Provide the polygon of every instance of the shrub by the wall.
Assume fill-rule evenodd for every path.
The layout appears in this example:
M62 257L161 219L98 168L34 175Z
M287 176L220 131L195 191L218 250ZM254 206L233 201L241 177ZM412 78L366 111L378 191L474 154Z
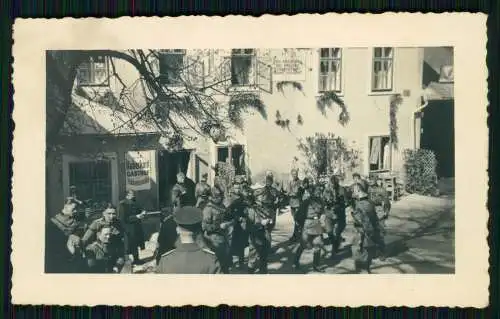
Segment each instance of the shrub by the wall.
M428 195L433 196L437 194L437 172L436 174L437 162L436 157L433 151L425 149L408 149L404 151L404 165L406 178L405 189L408 193L414 193L422 195Z

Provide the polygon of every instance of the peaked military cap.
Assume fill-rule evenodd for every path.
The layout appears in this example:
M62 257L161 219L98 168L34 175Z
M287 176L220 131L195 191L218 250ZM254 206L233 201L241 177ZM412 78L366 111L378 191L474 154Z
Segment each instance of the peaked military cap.
M174 214L174 221L179 225L186 225L186 226L198 224L202 222L202 211L198 208L190 206L185 206L177 210Z

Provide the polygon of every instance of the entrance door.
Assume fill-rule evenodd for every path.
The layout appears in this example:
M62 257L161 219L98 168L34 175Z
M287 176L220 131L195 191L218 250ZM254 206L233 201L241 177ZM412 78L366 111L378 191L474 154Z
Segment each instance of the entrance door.
M442 101L429 101L429 105L425 109L422 120L421 143L421 148L434 151L438 164L437 171L438 177L445 178L454 177L454 104L453 100L444 100Z
M186 174L188 170L191 155L190 151L186 150L172 153L165 151L159 153L158 173L159 183L159 193L160 205L165 206L170 205L170 193L172 188L176 182L176 177L177 173L182 172ZM190 185L195 183L185 178L189 188L192 187L194 192L194 186Z

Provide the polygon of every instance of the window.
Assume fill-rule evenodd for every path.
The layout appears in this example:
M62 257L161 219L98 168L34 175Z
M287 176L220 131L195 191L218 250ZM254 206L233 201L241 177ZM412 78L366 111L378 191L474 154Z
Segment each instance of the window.
M373 136L369 138L369 172L378 171L389 171L391 168L391 154L390 147L391 145L389 136Z
M341 79L342 63L342 48L321 48L320 51L319 81L319 92L324 92L328 91L341 92L342 78Z
M236 144L236 145L227 146L223 147L217 147L217 163L227 163L229 158L232 158L232 163L235 168L235 175L245 175L246 173L245 160L244 147L241 145ZM216 170L216 174L217 172L219 170Z
M394 49L389 47L379 47L373 49L372 71L372 75L371 88L372 92L376 92L393 91L393 61Z
M254 61L255 61L254 56L255 54L254 49L232 49L231 60L231 84L234 86L245 86L253 84L252 78Z
M77 190L78 197L82 200L90 200L94 203L108 203L112 202L112 189L111 166L111 161L89 161L87 162L75 162L69 163L69 181L70 185L75 186Z
M185 60L186 50L182 49L169 49L165 50L161 50L159 56L159 64L160 80L162 84L173 86L181 84L181 75Z
M77 76L78 85L83 86L105 86L109 85L109 67L107 58L104 56L89 56L89 58L85 61L80 64L78 69Z

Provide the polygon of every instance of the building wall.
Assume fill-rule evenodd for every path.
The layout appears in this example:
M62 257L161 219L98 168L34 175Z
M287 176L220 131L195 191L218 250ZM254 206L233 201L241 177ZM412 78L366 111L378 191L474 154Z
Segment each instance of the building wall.
M48 168L47 173L47 209L50 215L54 215L63 208L64 200L69 194L69 175L67 169L67 163L73 161L92 160L99 153L103 153L107 159L111 159L112 181L112 204L118 205L119 200L124 198L126 191L126 153L133 150L140 151L151 151L151 171L150 176L151 188L148 190L136 191L137 199L144 209L153 211L159 209L158 196L156 153L157 145L157 137L151 136L152 137L144 136L139 139L132 137L88 136L73 136L75 137L61 138L60 143L61 149L58 153L50 152L48 158L51 164Z
M235 133L231 142L244 144L247 156L246 162L249 167L253 180L259 180L267 169L279 176L287 177L295 156L299 159L299 168L305 160L297 148L300 139L318 133L333 133L344 138L361 151L362 164L359 170L364 174L368 174L368 137L372 135L389 135L389 102L392 94L398 93L403 95L403 102L397 114L399 149L393 151L393 169L397 171L402 168L402 158L400 153L403 149L413 147L413 110L420 105L423 59L423 48L395 48L394 57L394 69L393 92L381 94L374 94L370 92L372 48L343 48L342 75L342 89L341 96L346 104L351 120L345 127L338 123L339 108L335 106L324 115L315 107L318 94L319 49L257 49L257 60L272 66L276 66L276 61L291 59L303 61L302 68L294 74L272 72L272 94L256 89L267 109L267 119L263 119L258 113L245 118L244 132ZM140 108L145 105L144 92L137 70L127 62L114 58L113 64L116 71L120 76L120 80L112 79L108 88L97 88L97 90L108 90L119 92L121 88L121 81L130 86L135 106ZM210 180L214 178L213 169L216 162L216 145L208 139L202 138L196 142L193 158L193 169L189 173L194 181L198 180L202 173L209 172ZM221 50L188 50L187 55L193 58L200 55L204 64L204 72L208 84L214 74L220 73L231 52L230 48ZM284 92L279 92L276 88L276 84L281 81L297 81L303 86L302 92L285 87ZM282 119L290 119L289 130L278 127L275 123L276 110L280 112ZM299 113L303 119L303 126L296 123ZM125 143L118 148L123 152L129 147ZM220 96L221 101L228 99L229 94ZM152 61L153 69L157 71L158 64Z
M351 120L345 127L337 122L340 109L335 107L327 111L326 116L321 114L316 105L319 59L317 50L309 50L305 55L306 69L302 92L292 89L285 89L284 93L277 92L275 85L272 94L260 93L267 107L268 119L264 119L258 115L251 116L245 123L245 134L243 143L246 143L252 175L261 177L264 171L270 170L279 176L287 175L292 165L293 156L298 158L301 163L304 159L297 149L299 139L319 133L333 133L355 143L362 153L361 173L368 174L368 135L389 135L389 106L391 95L395 93L404 94L402 103L397 114L399 150L413 147L413 124L412 111L420 105L421 77L421 51L417 48L395 48L394 91L389 94L370 94L371 64L371 48L344 48L342 97L347 107ZM276 111L280 112L282 119L290 119L290 130L281 128L274 123ZM400 151L394 150L393 167L396 171L402 167ZM297 124L297 117L300 113L303 119L303 125ZM282 79L274 77L275 83Z

